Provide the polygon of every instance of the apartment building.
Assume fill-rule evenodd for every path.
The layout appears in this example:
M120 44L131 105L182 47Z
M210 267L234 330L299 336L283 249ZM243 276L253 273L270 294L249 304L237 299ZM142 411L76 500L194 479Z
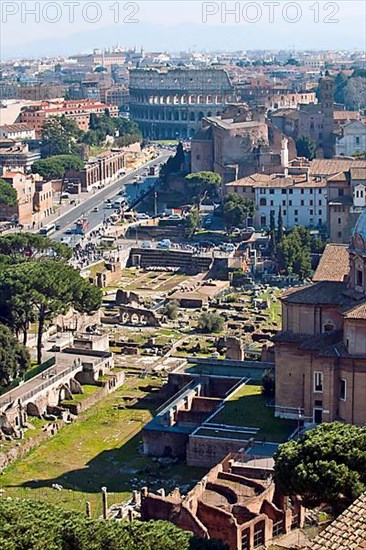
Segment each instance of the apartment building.
M268 174L259 173L226 184L226 192L239 194L254 201L256 205L256 215L253 224L258 227L269 227L271 212L277 218L279 210L281 210L284 226L290 228L299 225L310 227L319 227L327 224L328 220L327 211L327 182L325 178L309 175L309 168L305 168L304 173L300 174L289 174L288 168L284 174Z
M105 104L97 100L85 99L86 100L64 101L43 101L33 105L23 108L20 114L20 121L35 129L36 137L40 137L43 125L48 118L65 116L74 121L81 130L86 131L89 129L90 115L95 114L99 115L103 114L107 108L111 117L118 117L118 105L113 105Z

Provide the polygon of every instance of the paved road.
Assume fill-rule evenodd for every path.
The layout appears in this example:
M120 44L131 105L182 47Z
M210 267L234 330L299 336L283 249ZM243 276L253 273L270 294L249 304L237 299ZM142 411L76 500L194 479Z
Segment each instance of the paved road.
M172 154L165 152L158 157L146 163L139 168L127 174L114 183L109 185L101 190L93 191L89 193L90 196L70 211L64 214L57 219L57 223L60 223L61 229L51 236L57 240L65 239L65 229L72 227L79 218L86 215L89 221L89 231L101 224L105 218L112 214L114 210L104 209L104 200L116 197L123 186L127 186L126 193L131 201L136 198L137 194L144 190L157 179L154 177L148 177L136 186L132 184L132 180L138 175L142 175L148 166L163 162ZM73 243L78 241L79 237L70 235ZM98 207L98 212L90 212L96 207Z

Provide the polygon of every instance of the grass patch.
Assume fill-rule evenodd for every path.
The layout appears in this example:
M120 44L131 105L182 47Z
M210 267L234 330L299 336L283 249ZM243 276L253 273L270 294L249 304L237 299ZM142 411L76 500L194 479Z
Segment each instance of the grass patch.
M251 385L247 384L239 389L226 403L223 409L211 420L215 423L225 424L243 427L256 427L260 428L257 437L264 438L268 441L273 442L284 442L287 438L296 427L296 422L289 420L278 419L274 417L274 409L267 406L267 398L262 395L260 385Z
M131 489L138 489L145 485L157 489L162 486L171 491L175 485L190 484L199 479L205 471L181 465L163 468L157 463L141 453L141 427L151 419L157 406L162 402L158 399L144 399L148 393L146 386L159 384L158 380L148 377L144 379L128 379L125 384L83 413L75 423L61 428L57 434L34 449L25 457L8 467L0 479L0 485L4 492L3 497L28 498L50 502L72 510L85 511L85 501L91 502L93 517L98 517L101 513L101 487L106 486L109 492L109 504L121 502L130 496ZM125 395L140 398L133 409L118 409ZM64 490L58 491L52 488L53 483L61 484Z

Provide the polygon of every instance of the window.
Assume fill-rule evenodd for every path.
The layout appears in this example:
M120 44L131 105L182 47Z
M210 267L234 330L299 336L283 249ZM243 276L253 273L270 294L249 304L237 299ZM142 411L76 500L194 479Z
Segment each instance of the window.
M294 215L297 216L298 215L298 211L296 208L294 211Z
M321 372L314 372L314 392L319 392L319 393L323 392L323 373Z
M337 235L340 240L342 237L342 232L338 232Z
M310 215L313 215L313 211L314 210L310 209Z
M339 217L338 220L338 224L341 224L342 222L342 218Z
M323 205L322 204L322 202L321 198L318 202L319 206Z
M343 189L339 189L338 192L338 196L341 197L339 196L344 196L344 190Z
M266 189L262 189L261 187L260 192L260 194L266 194Z
M266 206L267 202L266 204L266 200L265 198L261 198L259 202L260 206Z
M301 206L304 206L305 203L304 200L301 200Z
M283 215L286 216L286 210L283 210Z
M287 205L286 204L286 200L283 200L282 203L283 206Z
M339 396L341 400L346 401L347 388L347 384L346 379L340 379L340 394Z
M313 194L313 189L310 189L310 194Z
M361 270L357 269L356 272L356 285L360 287L364 286L363 285L363 272Z
M298 223L298 219L296 216L294 219L294 223Z
M274 201L272 199L270 202L270 206L273 206L274 205Z
M289 189L289 194L293 194L293 189Z
M360 143L360 138L361 137L357 136L356 135L355 140L356 145L359 145Z
M282 194L286 194L286 189L282 189Z
M291 206L292 206L292 200L289 200L288 205Z
M321 215L322 215L322 211L323 210L319 209L318 214Z
M301 189L301 194L304 194L304 189Z
M313 206L313 200L310 200L309 202L310 206Z
M321 224L322 226L322 222L323 224L321 217L318 222L319 227Z
M269 194L274 194L274 189L270 189L269 192Z

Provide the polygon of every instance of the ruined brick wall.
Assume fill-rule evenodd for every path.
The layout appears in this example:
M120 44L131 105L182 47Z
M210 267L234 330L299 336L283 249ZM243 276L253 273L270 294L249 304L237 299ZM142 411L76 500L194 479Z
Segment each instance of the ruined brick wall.
M216 507L212 507L202 502L199 502L197 515L200 520L206 527L211 538L219 539L229 545L230 550L241 550L241 545L240 530L233 516L229 513Z
M160 432L143 429L143 436L144 454L151 456L155 456L159 457L164 456L172 456L184 458L186 453L186 447L189 435L181 433L172 433L160 431Z
M223 459L228 453L237 452L245 446L245 441L224 440L217 437L209 439L204 436L189 437L186 456L187 458L187 464L191 466L197 466L212 467Z

